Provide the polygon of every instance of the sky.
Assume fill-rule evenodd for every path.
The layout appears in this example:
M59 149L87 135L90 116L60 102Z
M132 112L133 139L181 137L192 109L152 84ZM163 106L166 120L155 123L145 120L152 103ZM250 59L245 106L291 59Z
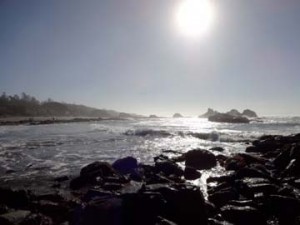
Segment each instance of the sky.
M211 0L215 11L214 21L206 35L195 38L184 36L178 29L174 16L178 6L183 0L69 0L0 0L0 91L9 94L19 94L25 92L42 100L50 98L60 101L147 115L152 114L167 116L179 112L184 115L193 116L202 114L210 107L220 111L227 111L233 108L240 110L247 108L253 109L260 115L300 115L300 4L300 0Z

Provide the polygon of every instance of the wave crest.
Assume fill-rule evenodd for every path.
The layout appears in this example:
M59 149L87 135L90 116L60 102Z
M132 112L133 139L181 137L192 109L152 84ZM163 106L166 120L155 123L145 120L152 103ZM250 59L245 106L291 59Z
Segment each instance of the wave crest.
M125 135L132 136L139 136L143 137L147 136L151 136L166 137L174 135L164 130L160 130L146 129L138 129L136 130L128 130L124 132Z

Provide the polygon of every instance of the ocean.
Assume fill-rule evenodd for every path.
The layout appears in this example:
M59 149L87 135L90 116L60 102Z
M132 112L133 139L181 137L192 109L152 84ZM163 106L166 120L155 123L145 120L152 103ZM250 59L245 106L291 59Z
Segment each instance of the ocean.
M213 147L224 147L224 152L211 151L215 154L221 154L228 155L244 151L251 141L263 135L288 135L300 132L300 117L264 117L259 121L243 124L216 123L210 122L205 118L153 118L125 120L109 120L105 121L27 126L29 125L7 126L0 126L0 183L2 184L24 180L32 181L52 178L65 175L77 175L83 166L98 160L110 162L126 156L134 156L142 163L152 164L154 156L161 154L172 156L197 148L209 149ZM206 172L204 178L212 174L218 174L225 171L218 167Z

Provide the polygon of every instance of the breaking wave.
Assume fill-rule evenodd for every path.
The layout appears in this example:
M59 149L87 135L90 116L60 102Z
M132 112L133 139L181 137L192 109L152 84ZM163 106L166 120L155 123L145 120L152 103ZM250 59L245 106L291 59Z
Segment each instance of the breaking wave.
M139 136L143 137L148 136L165 137L174 136L170 132L163 130L143 129L131 130L132 129L125 131L124 134L130 136Z

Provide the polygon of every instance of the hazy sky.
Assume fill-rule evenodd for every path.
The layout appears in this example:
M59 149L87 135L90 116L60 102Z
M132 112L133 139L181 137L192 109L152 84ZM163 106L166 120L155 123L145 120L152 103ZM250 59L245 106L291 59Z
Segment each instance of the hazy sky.
M192 38L183 36L176 27L174 16L177 6L181 0L28 0L0 0L0 90L12 94L24 92L43 100L48 98L98 107L145 114L169 115L178 112L187 115L198 115L204 113L209 106L222 112L234 108L240 109L251 108L264 115L282 114L300 115L300 0L213 0L216 17L210 30L204 37Z

